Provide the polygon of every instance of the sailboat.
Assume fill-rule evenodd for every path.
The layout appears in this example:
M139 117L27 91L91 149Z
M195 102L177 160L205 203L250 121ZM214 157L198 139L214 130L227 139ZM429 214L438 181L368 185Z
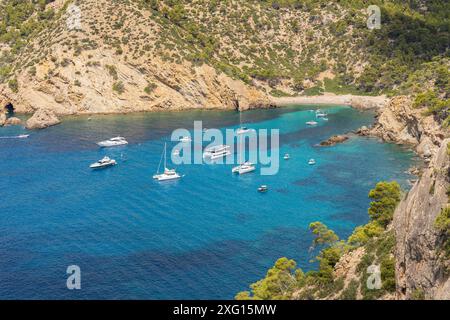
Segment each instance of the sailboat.
M232 173L236 173L240 175L252 172L256 170L256 168L254 164L250 162L243 162L242 158L242 154L243 152L239 152L240 156L239 163L241 163L233 168L232 169ZM241 135L239 144L242 151L242 146L243 144L242 137Z
M160 174L160 172L159 174L161 164L162 156L158 167L157 173L153 176L153 179L155 179L159 181L163 181L174 180L181 178L181 176L177 173L175 169L168 169L167 167L166 154L167 148L167 144L165 143L163 155L164 155L164 172Z
M240 124L240 128L237 129L236 134L238 135L242 135L253 131L253 129L243 126L242 125L241 112L242 114L241 110L239 110Z

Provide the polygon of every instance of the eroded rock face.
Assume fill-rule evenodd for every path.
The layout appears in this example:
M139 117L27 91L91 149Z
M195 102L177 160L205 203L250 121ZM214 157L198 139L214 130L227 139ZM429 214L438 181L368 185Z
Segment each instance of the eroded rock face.
M397 240L396 255L396 274L399 298L409 299L414 294L421 292L429 299L450 299L450 281L448 275L444 274L445 264L440 255L440 236L434 225L436 218L447 201L447 195L449 162L447 151L447 145L450 139L443 141L435 156L431 159L430 166L425 170L420 178L402 201L395 212L393 225L395 230Z
M423 170L422 174L408 193L401 201L394 214L393 226L396 238L396 267L397 299L410 299L413 295L422 294L428 299L450 299L450 281L444 270L448 262L443 260L440 254L441 237L434 226L435 221L442 208L447 205L448 197L446 193L449 186L449 158L447 154L447 145L450 141L448 129L444 129L430 116L423 116L423 109L414 109L410 98L403 96L393 98L387 106L380 111L376 122L371 130L371 134L379 137L386 141L411 145L422 158L427 165Z
M20 125L22 122L19 118L15 117L11 117L6 120L5 125Z
M26 125L27 129L41 129L49 127L60 123L60 121L53 111L46 109L38 109L31 118L27 120Z
M330 137L328 140L326 140L321 142L320 145L321 146L331 146L335 145L339 143L342 143L349 139L349 137L344 135L338 135Z
M391 99L387 106L379 111L376 122L370 130L370 134L382 138L384 141L410 145L415 148L418 154L426 158L432 157L437 150L445 136L440 126L433 118L433 116L423 116L424 109L416 109L412 107L412 102L410 98L406 96L399 96Z
M5 125L7 118L5 113L4 112L0 112L0 127Z

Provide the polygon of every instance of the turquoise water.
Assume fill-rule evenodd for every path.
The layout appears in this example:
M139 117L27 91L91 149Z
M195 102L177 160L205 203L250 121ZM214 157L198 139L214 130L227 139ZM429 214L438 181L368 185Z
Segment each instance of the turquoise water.
M310 222L320 220L336 231L339 236L347 237L355 226L367 222L368 192L377 181L396 179L406 188L409 175L404 173L414 160L412 153L395 145L381 143L374 139L357 137L335 147L321 148L314 145L334 134L343 133L373 122L373 113L360 112L347 107L328 107L329 121L312 128L304 124L313 118L309 107L292 107L282 109L249 111L242 114L243 120L254 128L280 128L280 154L291 153L290 161L281 160L279 173L271 177L254 174L238 177L231 174L231 165L182 165L176 169L186 176L178 182L159 184L151 178L157 168L164 142L169 140L172 130L179 128L192 129L194 120L202 120L206 128L230 128L239 126L239 115L234 112L197 111L177 113L140 114L123 116L100 116L66 119L63 124L41 131L33 131L28 139L0 139L0 186L2 193L0 204L0 298L7 299L232 299L236 293L262 277L278 258L284 256L295 259L305 271L315 267L308 261L315 255L309 251L312 238L307 229ZM67 290L66 285L66 267L74 264L80 266L82 275L81 290ZM117 135L125 136L130 142L128 146L105 150L96 147L95 142ZM118 165L106 170L93 172L87 166L105 155L118 159ZM0 137L12 136L26 132L22 127L0 128ZM256 190L261 183L269 185L269 193L259 194ZM307 166L308 158L316 158L317 166Z

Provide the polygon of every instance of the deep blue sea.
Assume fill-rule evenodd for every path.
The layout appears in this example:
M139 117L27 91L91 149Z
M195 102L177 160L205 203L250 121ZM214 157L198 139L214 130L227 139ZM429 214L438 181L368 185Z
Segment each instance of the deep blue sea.
M202 120L206 128L235 128L239 126L239 113L231 111L199 111L103 116L68 118L60 125L40 131L27 132L21 127L0 127L0 299L232 299L234 295L262 277L278 258L285 256L293 259L306 271L316 267L310 261L315 253L309 251L312 239L307 226L314 221L322 221L343 238L347 237L354 227L368 221L367 209L370 201L366 195L377 181L396 179L407 189L410 176L405 172L414 161L413 153L397 145L380 143L377 139L357 137L337 146L325 148L314 145L334 134L344 133L373 122L373 114L344 107L320 107L329 113L329 122L319 121L318 127L307 127L305 122L315 118L309 109L318 107L309 106L244 112L241 119L252 128L280 129L280 154L290 153L291 157L288 161L281 160L279 174L272 176L261 176L258 172L242 176L232 176L231 165L181 165L176 169L185 176L180 181L160 184L152 179L158 165L165 142L169 141L172 130L179 128L193 129L193 120ZM81 269L81 290L67 290L66 285L66 267L77 264ZM127 146L110 149L99 149L95 142L119 135L124 136L131 143ZM101 171L91 171L88 165L107 155L119 161L117 166ZM257 186L267 184L270 190L265 194L257 193ZM30 133L29 139L4 139L23 133ZM318 163L308 167L307 160L314 157Z

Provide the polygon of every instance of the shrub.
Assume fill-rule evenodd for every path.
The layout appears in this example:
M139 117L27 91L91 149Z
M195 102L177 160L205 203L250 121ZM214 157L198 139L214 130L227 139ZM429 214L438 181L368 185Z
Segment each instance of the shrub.
M389 224L393 217L394 211L396 207L400 200L401 190L399 184L394 181L392 182L379 182L374 189L369 192L369 197L374 200L370 204L368 211L370 217L372 221L377 221L381 226L385 227Z
M14 78L10 80L9 79L8 84L9 88L15 93L17 93L19 88L18 82L16 78Z
M122 81L119 81L114 83L112 89L116 92L120 94L121 94L125 91L125 87Z

